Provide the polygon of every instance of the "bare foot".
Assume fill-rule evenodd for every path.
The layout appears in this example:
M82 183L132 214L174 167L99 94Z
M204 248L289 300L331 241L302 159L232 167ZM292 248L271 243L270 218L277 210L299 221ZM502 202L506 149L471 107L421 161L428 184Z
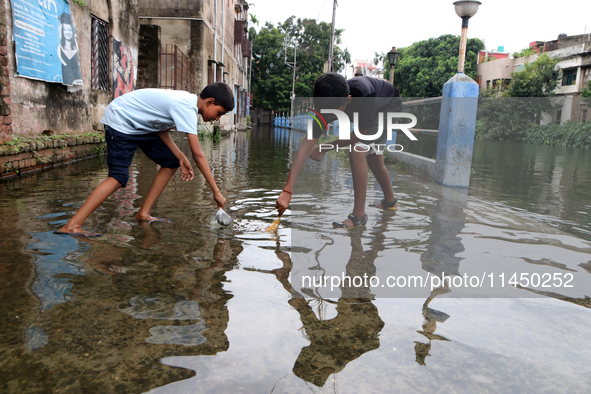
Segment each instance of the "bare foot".
M102 235L101 233L93 232L85 230L84 230L80 227L73 227L69 228L64 226L60 229L54 231L55 234L59 234L75 236L86 237L97 237Z
M141 216L137 213L134 217L135 220L139 222L147 222L151 224L152 223L157 222L172 223L171 219L148 216Z

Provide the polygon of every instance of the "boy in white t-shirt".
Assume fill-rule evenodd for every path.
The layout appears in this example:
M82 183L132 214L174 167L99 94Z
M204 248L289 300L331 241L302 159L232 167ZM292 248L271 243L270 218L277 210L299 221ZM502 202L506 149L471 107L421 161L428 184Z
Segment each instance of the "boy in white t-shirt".
M218 206L223 208L226 200L219 191L199 142L197 134L197 115L201 114L205 122L216 120L234 108L234 98L230 87L226 83L216 82L205 87L199 96L183 91L155 89L143 89L134 91L121 96L112 101L106 109L101 121L105 126L105 137L107 145L107 163L109 167L108 178L98 185L83 205L64 227L55 233L89 237L101 236L100 233L82 230L82 224L106 199L118 189L126 186L129 175L129 168L134 154L138 146L152 160L161 166L141 207L135 216L137 221L158 222L171 222L170 219L155 218L150 215L151 208L178 168L181 167L181 180L186 181L192 180L194 176L193 170L189 161L172 140L168 130L174 126L179 131L187 134L193 158L213 192L213 196Z

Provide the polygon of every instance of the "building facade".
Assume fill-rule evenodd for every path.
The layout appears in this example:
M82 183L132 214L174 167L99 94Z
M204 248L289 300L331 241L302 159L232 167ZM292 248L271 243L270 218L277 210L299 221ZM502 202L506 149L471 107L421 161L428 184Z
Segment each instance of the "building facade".
M80 1L50 0L35 2L19 0L4 0L0 11L0 60L3 64L0 79L0 135L38 135L44 133L77 133L103 129L100 119L106 107L112 99L135 89L147 87L186 90L197 93L211 81L224 81L232 87L236 96L235 110L221 119L220 124L223 128L232 129L245 124L247 112L248 70L250 59L250 46L246 34L248 4L243 0L179 0L164 2L149 0L102 0ZM57 76L38 77L45 67L61 67Z
M245 0L199 0L195 1L179 0L164 2L157 0L139 0L140 44L140 75L138 87L158 87L188 90L198 92L209 83L220 81L229 84L233 89L235 97L235 110L220 119L221 128L245 128L249 105L248 94L248 72L250 65L250 43L247 38L248 4ZM161 48L159 56L155 53L154 48Z
M559 108L555 119L545 119L545 124L550 122L563 123L567 121L578 122L586 122L591 114L586 101L581 98L581 92L591 79L591 33L573 36L561 35L555 40L545 42L535 41L529 44L535 53L527 57L517 58L502 58L481 63L476 66L480 79L479 83L481 90L488 88L500 88L509 84L512 78L511 74L522 69L525 63L530 63L536 60L540 53L547 53L550 57L558 59L559 75L555 92L555 102Z

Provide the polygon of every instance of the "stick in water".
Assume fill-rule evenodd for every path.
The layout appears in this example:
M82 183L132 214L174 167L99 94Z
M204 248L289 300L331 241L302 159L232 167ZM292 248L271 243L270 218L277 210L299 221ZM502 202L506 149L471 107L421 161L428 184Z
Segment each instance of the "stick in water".
M277 231L279 225L281 220L281 219L280 215L277 219L275 219L267 229L268 232L273 232Z

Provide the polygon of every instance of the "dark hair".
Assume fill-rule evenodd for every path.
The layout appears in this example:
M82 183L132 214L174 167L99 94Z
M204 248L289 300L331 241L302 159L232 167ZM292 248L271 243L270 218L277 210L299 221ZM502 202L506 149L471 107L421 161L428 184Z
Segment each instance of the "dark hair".
M219 105L228 111L232 111L234 108L234 96L232 91L230 87L226 83L220 82L215 82L208 85L203 89L199 95L203 99L214 98L215 105Z
M314 85L313 94L314 98L319 97L333 98L330 105L336 108L343 106L345 104L350 92L349 85L346 79L342 75L335 73L328 73L320 76L316 81Z
M76 36L74 27L72 23L69 23L65 22L67 23L62 23L61 28L61 36L60 43L61 47L65 49L66 42L66 38L65 38L63 33L63 29L65 25L69 25L72 29L72 40L71 38L70 43L71 49L79 50L78 49L76 41Z

